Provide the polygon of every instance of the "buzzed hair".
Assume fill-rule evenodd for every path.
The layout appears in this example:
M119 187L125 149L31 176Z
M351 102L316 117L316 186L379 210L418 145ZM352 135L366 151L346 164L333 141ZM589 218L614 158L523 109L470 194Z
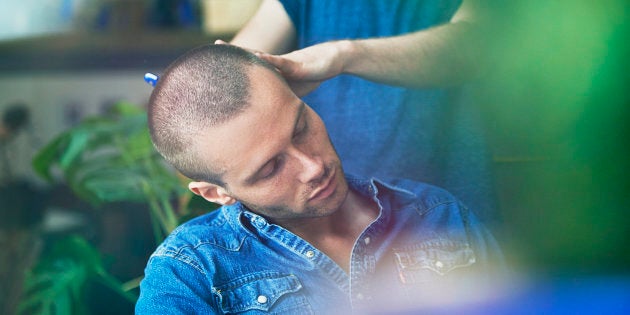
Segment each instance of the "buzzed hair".
M222 171L215 166L206 165L194 141L195 137L202 135L207 128L221 124L233 118L249 106L251 86L247 71L250 66L258 65L267 68L280 77L273 66L250 52L232 45L206 45L191 50L174 61L161 76L150 97L148 108L148 123L152 141L158 152L172 165L184 175L196 181L205 181L226 187L221 178Z

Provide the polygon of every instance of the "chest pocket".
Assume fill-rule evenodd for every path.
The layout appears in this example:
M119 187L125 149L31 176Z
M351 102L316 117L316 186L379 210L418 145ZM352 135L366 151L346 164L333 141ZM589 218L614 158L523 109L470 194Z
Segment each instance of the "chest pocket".
M394 249L395 258L399 273L400 281L404 284L413 284L437 281L445 281L455 270L471 266L477 261L474 252L467 243L456 242L442 239L437 239L401 248Z
M224 285L212 288L217 298L218 296L223 314L311 314L312 312L306 299L302 294L296 293L302 289L302 284L295 275L284 275L277 272L261 272L243 276Z

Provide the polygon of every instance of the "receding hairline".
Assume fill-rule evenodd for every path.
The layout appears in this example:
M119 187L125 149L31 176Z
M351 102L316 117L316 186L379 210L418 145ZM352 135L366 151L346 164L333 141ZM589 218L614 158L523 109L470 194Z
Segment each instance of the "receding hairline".
M208 129L213 125L221 125L239 116L241 112L251 105L251 85L254 80L251 71L259 66L268 70L285 83L283 78L274 66L250 52L238 47L226 45L204 45L192 49L175 60L167 67L162 77L151 96L149 103L149 122L152 135L156 134L154 143L165 158L185 175L194 180L211 178L216 179L225 173L225 165L220 165L217 160L210 162L203 159L204 153L201 149L199 135L208 134ZM206 101L203 93L195 92L194 88L205 85L187 84L189 74L199 74L198 68L203 72L205 61L208 65L208 70L218 70L219 75L215 77L215 73L200 76L214 80L223 76L225 82L231 83L231 72L236 69L237 75L244 76L244 86L240 88L244 97L236 99L240 102L236 109L216 120L208 117L202 118L196 117L195 113L200 113L199 109L189 108L193 114L192 118L179 120L172 118L172 114L180 111L171 112L168 95L172 97L180 98L178 90L187 91L190 87L194 92L185 93L181 98L194 97L202 97L194 101L202 103ZM222 96L221 90L217 90L218 97L230 96L229 92ZM161 96L162 89L166 89L167 96ZM224 61L227 67L220 67ZM218 176L205 176L209 174ZM212 110L208 114L212 116ZM186 143L182 148L182 143Z
M208 135L213 133L216 129L224 126L237 119L250 107L252 106L252 86L250 86L245 105L243 106L241 110L228 118L216 124L208 125L196 130L194 134L201 135ZM285 80L277 71L269 69L268 68L258 64L245 64L243 69L249 83L254 81L253 77L256 70L259 69L263 71L269 71L279 78L282 83L286 84ZM225 162L226 161L221 161L213 156L211 161L204 161L208 168L214 166L212 171L216 173L217 175L222 176L229 170ZM200 137L193 137L192 139L193 143L191 147L195 155L200 156L204 156L207 158L211 157L205 151L209 149L203 146L203 139ZM300 103L305 105L301 100Z

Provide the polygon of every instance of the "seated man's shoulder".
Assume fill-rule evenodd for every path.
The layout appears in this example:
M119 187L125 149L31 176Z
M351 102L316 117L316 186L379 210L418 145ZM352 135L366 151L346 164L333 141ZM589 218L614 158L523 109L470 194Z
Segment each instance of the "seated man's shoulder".
M444 189L434 185L423 182L408 179L400 178L395 178L387 180L387 184L401 189L405 189L410 191L419 196L427 196L432 195L440 197L446 199L456 199L451 193Z
M442 188L429 184L407 179L395 178L380 182L385 186L390 189L409 195L409 200L425 208L429 209L441 205L451 205L456 207L460 207L461 203L453 194Z
M223 208L220 208L209 213L194 218L182 224L172 231L154 252L153 256L173 256L180 255L187 252L201 250L205 247L230 249L241 245L244 235L240 236L232 227Z

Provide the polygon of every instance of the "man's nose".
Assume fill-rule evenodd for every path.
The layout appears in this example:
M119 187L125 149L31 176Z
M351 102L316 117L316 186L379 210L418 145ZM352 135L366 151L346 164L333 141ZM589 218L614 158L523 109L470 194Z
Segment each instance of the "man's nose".
M294 155L300 164L302 168L298 176L299 180L303 183L310 183L314 181L320 180L325 174L325 167L323 159L319 156L311 155L296 149L294 151Z

